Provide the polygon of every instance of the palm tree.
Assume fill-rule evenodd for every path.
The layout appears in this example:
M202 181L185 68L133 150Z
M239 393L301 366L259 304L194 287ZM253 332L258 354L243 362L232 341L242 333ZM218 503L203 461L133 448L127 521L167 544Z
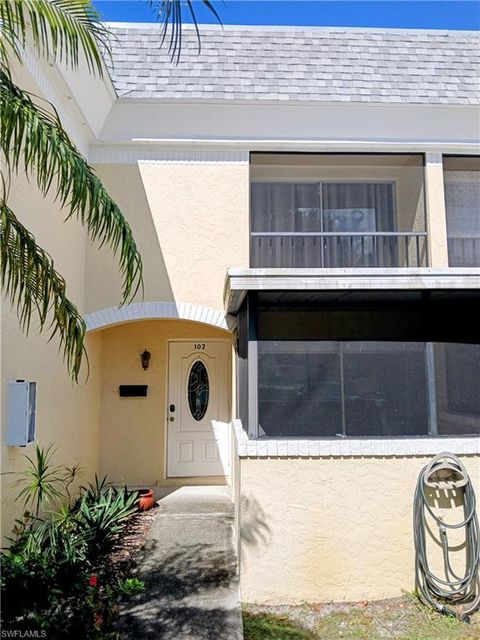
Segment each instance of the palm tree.
M12 179L19 171L34 177L42 195L53 193L60 204L68 210L68 217L78 218L85 226L91 238L109 246L118 257L123 280L122 303L130 301L142 286L142 263L130 226L96 174L68 137L53 106L18 86L12 79L12 64L21 64L26 46L31 46L38 56L60 61L77 70L81 56L85 59L90 73L101 77L103 73L103 51L109 53L108 32L89 0L0 0L0 151L4 158L0 175L0 287L16 308L21 328L27 333L34 315L38 320L40 330L50 329L51 337L57 337L71 376L77 382L84 353L86 325L74 303L67 296L65 279L57 271L50 255L38 245L34 237L9 207L8 198ZM171 26L170 51L178 60L181 44L182 4L180 0L161 0L149 3L157 9L162 25L163 40ZM195 17L190 0L184 5L190 11L198 33ZM217 15L209 0L201 0L213 14Z

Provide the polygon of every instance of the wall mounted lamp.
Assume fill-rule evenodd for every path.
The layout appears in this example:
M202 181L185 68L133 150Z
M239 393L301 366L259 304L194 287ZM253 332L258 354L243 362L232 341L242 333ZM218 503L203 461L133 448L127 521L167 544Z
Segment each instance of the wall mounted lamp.
M151 354L146 348L143 353L140 354L142 366L144 370L148 369L151 357Z

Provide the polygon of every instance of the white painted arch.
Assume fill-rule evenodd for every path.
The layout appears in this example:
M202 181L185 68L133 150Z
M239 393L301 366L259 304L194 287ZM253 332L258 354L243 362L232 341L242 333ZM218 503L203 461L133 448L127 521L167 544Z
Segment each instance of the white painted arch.
M127 304L120 307L111 307L99 310L85 315L84 318L89 332L99 330L122 323L154 319L175 319L186 320L205 324L229 331L231 330L227 317L221 311L195 304L170 302L144 302Z

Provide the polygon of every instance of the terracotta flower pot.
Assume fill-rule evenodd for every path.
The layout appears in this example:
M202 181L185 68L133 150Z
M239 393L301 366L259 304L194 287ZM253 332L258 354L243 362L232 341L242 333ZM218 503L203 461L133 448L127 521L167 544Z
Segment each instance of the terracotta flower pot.
M138 503L139 509L144 511L152 508L154 504L154 498L152 489L142 489L138 491L139 497Z

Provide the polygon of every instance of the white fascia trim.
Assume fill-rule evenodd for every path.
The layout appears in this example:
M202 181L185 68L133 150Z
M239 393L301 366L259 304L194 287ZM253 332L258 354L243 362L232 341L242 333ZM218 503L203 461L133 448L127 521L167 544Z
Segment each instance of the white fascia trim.
M224 313L208 307L187 303L165 302L144 302L127 304L121 307L111 307L96 311L85 315L84 318L89 332L95 331L119 324L136 321L156 319L181 319L205 324L228 331L230 330L229 320Z
M166 98L161 95L145 97L130 97L128 92L118 96L118 103L137 104L143 106L187 106L191 107L204 106L268 106L272 107L279 106L291 106L312 108L331 107L350 110L354 108L388 108L392 107L404 110L433 109L472 110L478 111L480 104L467 102L462 103L442 102L401 102L397 100L374 101L368 100L332 99L325 100L317 99L287 99L243 98L210 98L206 97L190 99L186 97L172 97Z
M431 284L444 288L442 284L445 280L454 285L461 284L458 279L475 277L479 278L475 286L480 288L480 267L450 267L446 268L428 267L369 268L258 268L232 267L228 269L228 277L234 278L239 277L254 278L271 278L275 279L292 278L304 278L319 277L331 279L341 277L350 278L354 280L361 280L365 277L379 279L379 281L391 280L402 284L405 278L421 276L432 280Z
M65 95L61 96L45 68L40 61L39 57L29 48L25 47L23 58L25 65L39 89L45 99L54 105L57 111L63 126L74 142L84 157L88 157L89 151L89 141L94 139L94 135L87 123L80 120L79 116L81 111L73 97L69 100ZM51 70L56 70L58 74L57 79L61 75L53 64L50 67ZM66 108L66 105L71 105L74 109ZM66 84L62 76L62 84ZM72 113L77 110L77 114ZM82 127L87 130L82 131Z
M236 452L239 458L320 458L343 457L401 457L435 455L444 451L465 455L480 455L480 437L428 437L366 438L361 440L324 438L320 439L281 439L253 440L249 438L242 425L241 420L233 420L233 432L236 442Z
M224 289L224 304L228 313L236 313L247 291L261 291L283 290L297 291L316 290L323 291L376 290L459 290L463 289L480 290L480 268L449 268L443 269L427 268L343 269L264 269L232 268L228 269Z

